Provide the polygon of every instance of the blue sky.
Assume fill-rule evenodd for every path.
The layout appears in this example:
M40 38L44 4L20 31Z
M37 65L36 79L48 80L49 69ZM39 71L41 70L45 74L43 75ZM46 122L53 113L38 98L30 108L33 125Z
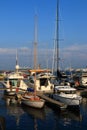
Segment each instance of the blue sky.
M20 66L32 66L33 62L33 57L32 59L33 53L34 32L35 14L37 14L38 20L38 48L42 49L44 50L39 52L40 56L40 58L38 55L39 61L39 63L49 67L52 61L52 51L53 47L55 30L56 12L56 0L0 0L0 69L14 69L15 65L15 57L16 49L18 49L19 61ZM59 43L60 60L60 66L67 68L71 66L75 68L83 68L87 66L87 0L59 0L60 5L59 6L59 34L60 38Z

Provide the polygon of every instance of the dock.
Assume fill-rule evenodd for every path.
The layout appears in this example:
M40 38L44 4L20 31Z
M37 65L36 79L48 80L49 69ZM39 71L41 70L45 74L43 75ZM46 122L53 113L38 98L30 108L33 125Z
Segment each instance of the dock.
M61 102L55 100L51 98L46 95L41 93L37 93L37 95L46 101L46 103L49 103L55 107L57 107L61 109L62 110L66 109L67 107L67 105ZM0 88L0 92L2 89L2 91L8 89L6 88Z
M51 98L44 94L38 93L37 95L44 99L46 102L46 103L50 103L50 104L59 108L62 110L67 108L67 105L61 102L55 100Z
M87 88L86 88L82 90L77 90L77 92L76 93L81 96L83 97L87 97Z

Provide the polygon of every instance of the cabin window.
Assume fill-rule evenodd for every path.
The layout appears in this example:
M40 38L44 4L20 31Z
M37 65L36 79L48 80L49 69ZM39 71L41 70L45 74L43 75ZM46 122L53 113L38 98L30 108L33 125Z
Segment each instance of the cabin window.
M74 94L76 92L72 91L67 91L64 93L69 94Z
M40 86L47 86L48 84L48 80L44 78L45 79L40 79Z
M18 80L9 80L10 85L13 86L17 86L17 84Z
M34 83L34 81L32 80L29 81L32 83Z
M17 83L17 87L20 87L20 80L18 80Z
M30 83L34 83L34 80L31 78L29 79Z

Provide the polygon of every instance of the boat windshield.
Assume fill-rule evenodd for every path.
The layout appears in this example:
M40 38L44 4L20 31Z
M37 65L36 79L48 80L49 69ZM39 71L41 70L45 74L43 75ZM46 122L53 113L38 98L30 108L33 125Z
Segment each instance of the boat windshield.
M9 82L11 86L19 86L19 82L21 82L17 79L10 79Z
M63 93L68 94L75 94L75 91L66 91Z

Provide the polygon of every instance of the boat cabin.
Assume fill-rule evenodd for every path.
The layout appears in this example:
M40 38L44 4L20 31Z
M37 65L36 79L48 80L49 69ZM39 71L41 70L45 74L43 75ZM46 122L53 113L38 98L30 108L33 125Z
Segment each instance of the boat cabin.
M54 88L54 84L51 82L52 78L55 78L53 76L48 73L39 73L41 74L37 74L35 78L35 75L29 77L29 86L34 88L35 85L36 87L36 91L42 92L46 92L44 93L49 92L53 92Z

